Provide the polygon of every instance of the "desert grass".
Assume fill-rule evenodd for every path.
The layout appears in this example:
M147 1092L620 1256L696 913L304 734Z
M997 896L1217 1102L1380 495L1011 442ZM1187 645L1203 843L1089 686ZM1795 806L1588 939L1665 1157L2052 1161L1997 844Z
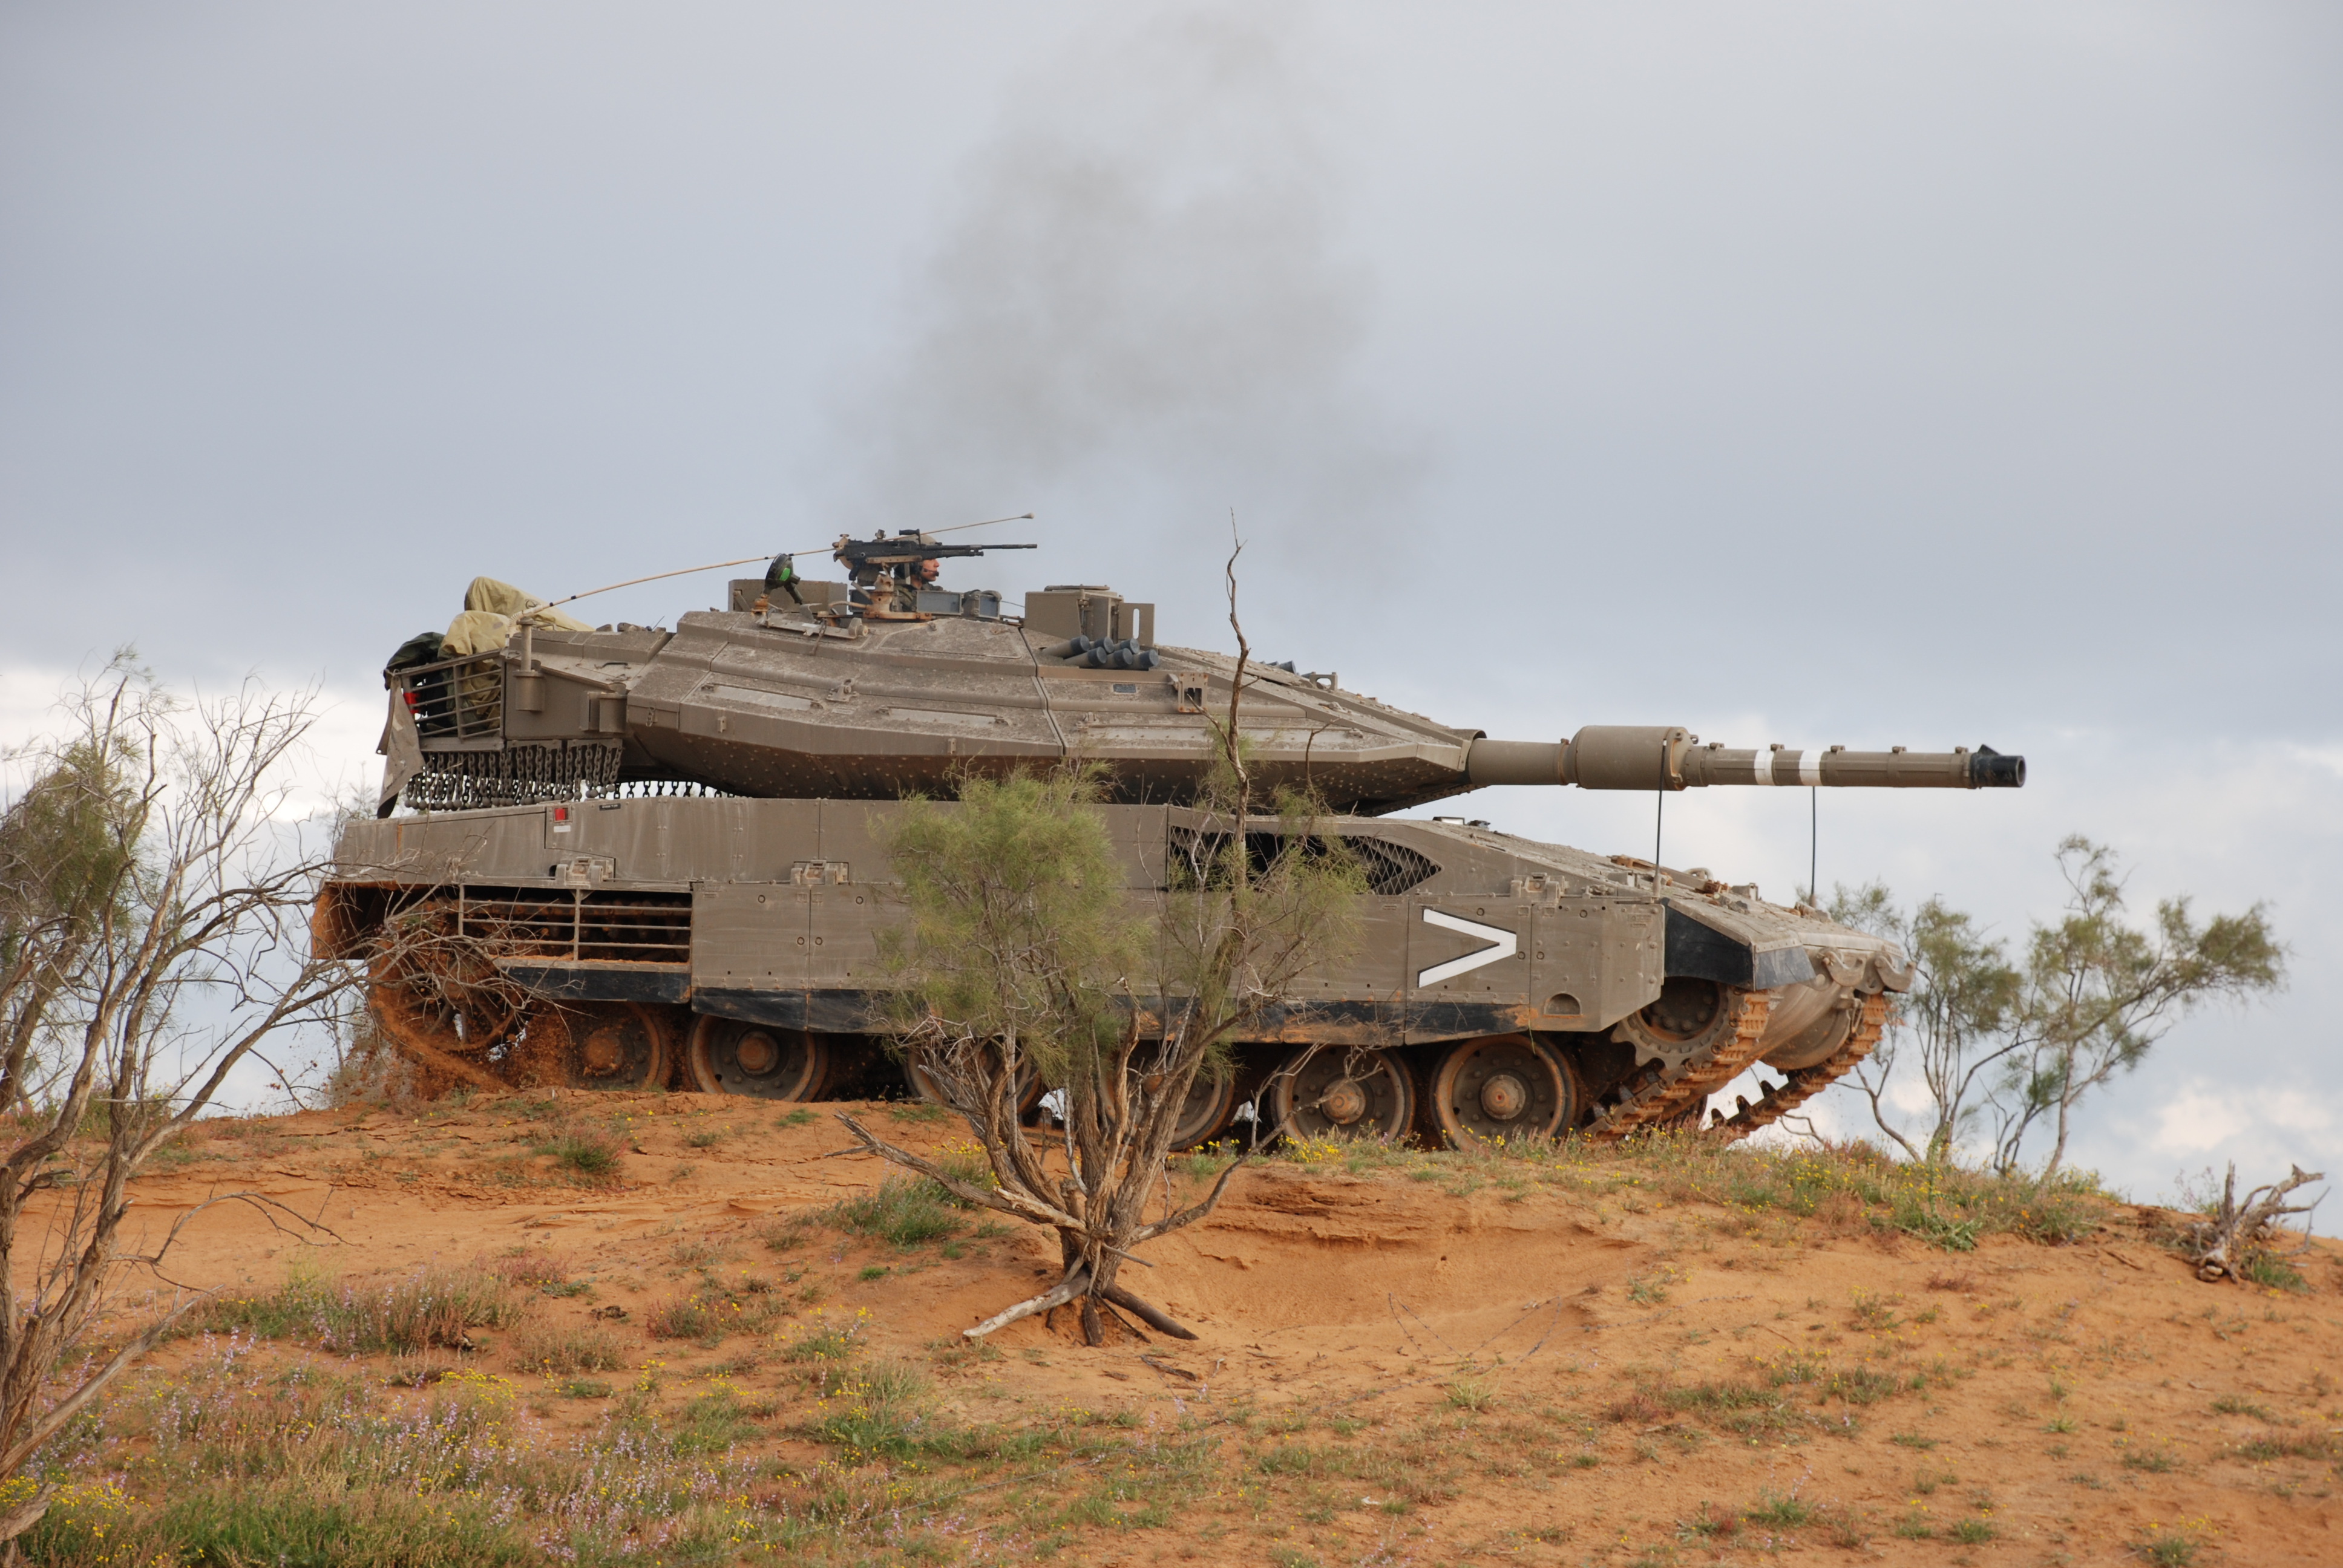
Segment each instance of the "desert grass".
M437 1349L468 1350L473 1329L506 1326L520 1315L514 1284L488 1266L427 1267L408 1275L359 1282L343 1282L321 1269L296 1263L279 1287L253 1294L216 1298L197 1314L191 1329L219 1333L245 1332L261 1339L291 1341L345 1354L409 1353Z
M103 1411L94 1456L115 1471L94 1486L85 1474L71 1481L66 1507L52 1509L25 1541L30 1558L45 1564L300 1563L505 1564L712 1557L749 1539L738 1498L756 1477L753 1461L693 1444L688 1412L639 1407L579 1440L556 1441L533 1427L509 1379L464 1368L405 1398L361 1372L308 1356L287 1363L246 1333L207 1340L203 1352L180 1372L137 1376Z
M552 1323L533 1320L521 1324L513 1333L507 1348L515 1366L548 1376L615 1371L626 1365L633 1346L612 1327L600 1323Z
M391 1387L362 1363L240 1331L206 1336L177 1371L140 1373L42 1462L66 1489L25 1545L33 1561L75 1567L145 1563L435 1564L985 1562L1084 1561L1081 1542L1188 1523L1212 1534L1292 1502L1302 1517L1329 1520L1328 1481L1373 1489L1378 1518L1453 1499L1463 1474L1453 1432L1437 1422L1406 1427L1303 1412L1290 1436L1255 1435L1261 1422L1244 1406L1161 1423L1125 1409L1051 1408L1012 1423L978 1423L946 1412L927 1369L868 1349L868 1317L817 1319L770 1337L777 1366L802 1373L799 1398L744 1391L735 1379L759 1359L746 1354L707 1374L676 1374L654 1357L606 1382L501 1374L469 1360L419 1388ZM599 1423L567 1436L547 1429L529 1408L549 1397L602 1402ZM783 1437L818 1445L825 1457L810 1465L779 1460L771 1444ZM513 1339L535 1347L527 1321Z
M1333 1168L1356 1176L1381 1174L1438 1184L1460 1199L1493 1183L1510 1203L1541 1189L1612 1202L1632 1213L1687 1202L1713 1203L1752 1230L1772 1214L1819 1221L1835 1231L1906 1235L1953 1253L1971 1251L1983 1236L2006 1234L2056 1245L2074 1241L2093 1230L2115 1201L2089 1171L2065 1171L2046 1179L2023 1171L1996 1171L1953 1163L1901 1161L1862 1141L1829 1147L1767 1147L1725 1142L1699 1132L1660 1132L1603 1144L1574 1138L1485 1142L1464 1150L1430 1150L1377 1139L1301 1139L1281 1143L1272 1158L1305 1168ZM1181 1172L1198 1181L1220 1163L1205 1156L1190 1156Z

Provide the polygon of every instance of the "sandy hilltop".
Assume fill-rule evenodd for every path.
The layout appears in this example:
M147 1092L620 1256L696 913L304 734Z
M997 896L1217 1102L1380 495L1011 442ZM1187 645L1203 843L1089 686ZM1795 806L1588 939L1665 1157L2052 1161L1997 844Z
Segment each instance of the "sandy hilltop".
M1242 1172L1217 1216L1150 1248L1144 1288L1200 1333L1083 1348L1070 1314L1017 1323L973 1348L958 1332L1055 1271L1050 1238L949 1206L858 1154L822 1110L701 1096L568 1093L212 1122L138 1186L131 1229L152 1235L209 1196L251 1191L318 1228L232 1202L198 1214L169 1261L173 1280L221 1293L71 1437L80 1483L27 1543L37 1561L437 1561L1212 1563L1747 1563L1777 1556L1943 1563L2343 1563L2336 1429L2343 1420L2343 1256L2319 1242L2261 1285L2200 1283L2164 1241L2172 1216L2077 1191L1917 1172L1860 1152L1774 1153L1688 1140L1473 1155L1309 1144ZM861 1108L912 1147L951 1150L958 1126L926 1106ZM118 1334L160 1299L132 1292L109 1323Z

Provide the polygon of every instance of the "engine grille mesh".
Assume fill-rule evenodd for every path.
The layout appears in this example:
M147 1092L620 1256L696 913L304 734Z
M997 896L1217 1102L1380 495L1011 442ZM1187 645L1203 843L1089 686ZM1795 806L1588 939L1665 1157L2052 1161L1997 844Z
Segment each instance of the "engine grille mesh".
M1348 835L1337 839L1359 859L1372 893L1392 897L1409 891L1437 874L1441 867L1422 853L1407 846L1375 838ZM1176 828L1170 838L1171 880L1174 887L1192 887L1209 879L1226 839L1225 835ZM1255 872L1266 871L1285 844L1282 835L1255 830L1245 835L1249 859ZM1304 848L1304 855L1324 854L1329 841L1313 835Z
M1383 839L1352 837L1347 840L1353 853L1359 856L1366 870L1371 890L1381 895L1391 896L1404 893L1436 875L1441 868L1427 857L1409 847Z

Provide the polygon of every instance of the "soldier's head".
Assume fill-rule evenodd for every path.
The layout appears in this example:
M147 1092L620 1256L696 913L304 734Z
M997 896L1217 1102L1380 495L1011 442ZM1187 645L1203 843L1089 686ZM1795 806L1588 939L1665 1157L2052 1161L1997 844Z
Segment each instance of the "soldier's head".
M912 569L913 579L921 585L931 586L937 581L940 572L940 560L935 558L926 558L917 561Z

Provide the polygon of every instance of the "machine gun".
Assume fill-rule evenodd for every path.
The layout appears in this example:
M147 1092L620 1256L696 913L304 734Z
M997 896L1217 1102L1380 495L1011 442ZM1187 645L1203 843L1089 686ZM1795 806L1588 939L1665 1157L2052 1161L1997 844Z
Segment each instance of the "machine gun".
M833 549L833 558L847 569L860 602L875 603L889 598L898 587L921 587L915 575L919 562L930 559L981 556L990 550L1039 548L1033 544L950 545L940 544L933 535L914 530L901 530L892 538L882 532L864 541L841 534ZM771 558L762 587L767 598L784 592L797 604L805 603L797 585L802 580L794 567L794 555L783 554Z
M895 587L912 579L919 563L930 558L978 557L990 550L1039 548L1033 544L994 544L949 545L939 542L933 535L912 530L901 530L890 537L882 532L865 541L841 534L833 549L833 558L847 569L855 587L870 591L884 582Z

